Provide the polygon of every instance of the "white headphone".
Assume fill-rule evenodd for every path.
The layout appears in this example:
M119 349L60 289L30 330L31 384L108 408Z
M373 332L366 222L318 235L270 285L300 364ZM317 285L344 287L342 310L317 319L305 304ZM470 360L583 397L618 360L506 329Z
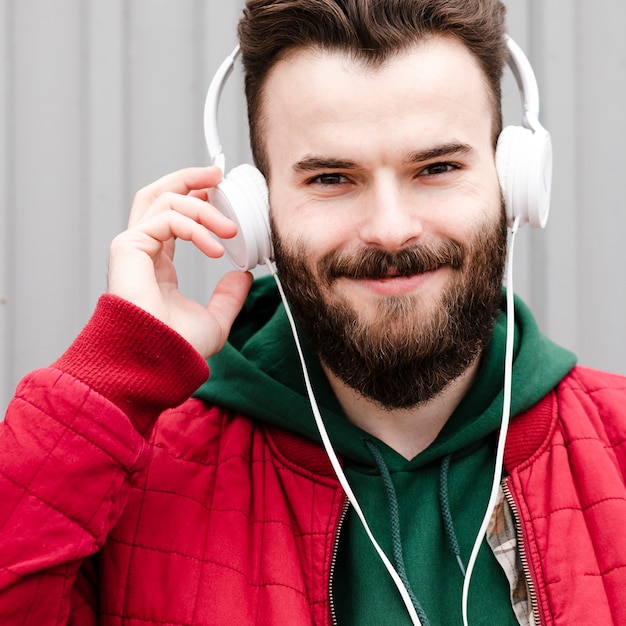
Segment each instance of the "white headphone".
M552 147L549 133L539 122L539 93L536 79L529 61L519 46L507 35L508 64L516 80L522 99L524 114L521 126L506 126L498 138L496 153L496 166L505 204L509 226L519 216L519 226L528 223L535 227L545 228L549 211L552 173ZM249 270L274 258L269 221L269 206L267 185L264 177L258 169L248 164L242 164L231 170L217 187L209 190L209 201L221 212L238 224L238 233L234 238L222 241L228 256L239 270ZM218 133L217 115L220 96L239 54L239 45L223 62L213 77L206 96L204 112L204 127L206 143L211 161L225 172L225 159Z
M539 94L537 82L532 68L526 56L516 42L507 36L506 40L509 53L508 64L516 80L522 99L524 114L522 122L523 126L506 126L498 138L496 153L496 166L503 194L509 226L519 217L519 226L529 223L532 227L544 228L547 222L550 204L552 173L552 146L550 134L539 122Z

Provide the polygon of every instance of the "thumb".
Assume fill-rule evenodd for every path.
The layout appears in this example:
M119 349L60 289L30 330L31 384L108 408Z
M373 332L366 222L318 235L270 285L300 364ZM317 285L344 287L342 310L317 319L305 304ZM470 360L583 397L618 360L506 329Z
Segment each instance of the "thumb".
M231 271L223 276L219 281L215 288L207 307L207 311L212 315L221 330L220 349L225 342L235 319L240 312L253 281L253 277L249 272Z

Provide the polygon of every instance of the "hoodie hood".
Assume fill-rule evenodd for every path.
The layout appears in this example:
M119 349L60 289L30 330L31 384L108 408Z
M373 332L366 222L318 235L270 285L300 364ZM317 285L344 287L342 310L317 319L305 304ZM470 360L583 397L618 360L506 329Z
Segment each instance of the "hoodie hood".
M256 280L222 351L209 359L210 379L196 392L196 397L268 424L284 428L316 441L320 439L306 392L302 370L285 310L272 276ZM417 467L474 444L499 427L502 413L503 393L503 370L506 336L506 315L502 312L496 320L492 340L484 352L475 381L434 442L409 463ZM556 385L571 369L576 361L574 355L551 342L539 330L531 313L520 299L516 298L515 324L516 330L512 390L512 416L519 414L534 404ZM306 339L300 335L310 377L317 402L333 445L339 455L358 464L372 465L372 459L363 446L363 438L373 438L347 420L316 357L307 344ZM407 461L381 442L377 443L391 469L406 468Z

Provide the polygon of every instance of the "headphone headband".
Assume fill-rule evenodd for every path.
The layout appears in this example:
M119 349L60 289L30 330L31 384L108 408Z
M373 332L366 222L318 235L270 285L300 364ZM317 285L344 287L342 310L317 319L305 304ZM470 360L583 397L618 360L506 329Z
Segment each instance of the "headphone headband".
M238 44L231 54L226 57L217 70L211 82L206 96L204 110L204 128L205 138L209 154L212 164L219 166L225 172L225 159L218 131L218 111L219 103L224 86L226 82L233 70L234 64L240 53L240 47Z
M544 129L539 122L539 111L540 107L539 92L538 86L535 74L527 57L521 48L510 36L506 35L506 42L509 55L507 61L509 67L516 80L517 85L522 99L522 104L524 112L524 126L534 131Z

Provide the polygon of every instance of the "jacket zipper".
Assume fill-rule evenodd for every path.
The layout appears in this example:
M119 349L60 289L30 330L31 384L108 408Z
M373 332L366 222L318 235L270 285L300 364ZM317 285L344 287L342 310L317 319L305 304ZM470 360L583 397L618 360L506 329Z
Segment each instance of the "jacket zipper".
M332 625L337 626L338 624L333 596L333 582L335 570L339 547L339 542L340 534L350 506L348 498L346 498L343 507L338 523L335 534L329 574L329 601Z
M524 534L520 520L516 503L510 491L507 477L502 482L502 487L504 495L511 509L516 524L517 544L517 548L520 558L528 590L532 614L534 622L537 626L545 626L545 623L540 613L538 605L534 581L528 561L523 534Z

